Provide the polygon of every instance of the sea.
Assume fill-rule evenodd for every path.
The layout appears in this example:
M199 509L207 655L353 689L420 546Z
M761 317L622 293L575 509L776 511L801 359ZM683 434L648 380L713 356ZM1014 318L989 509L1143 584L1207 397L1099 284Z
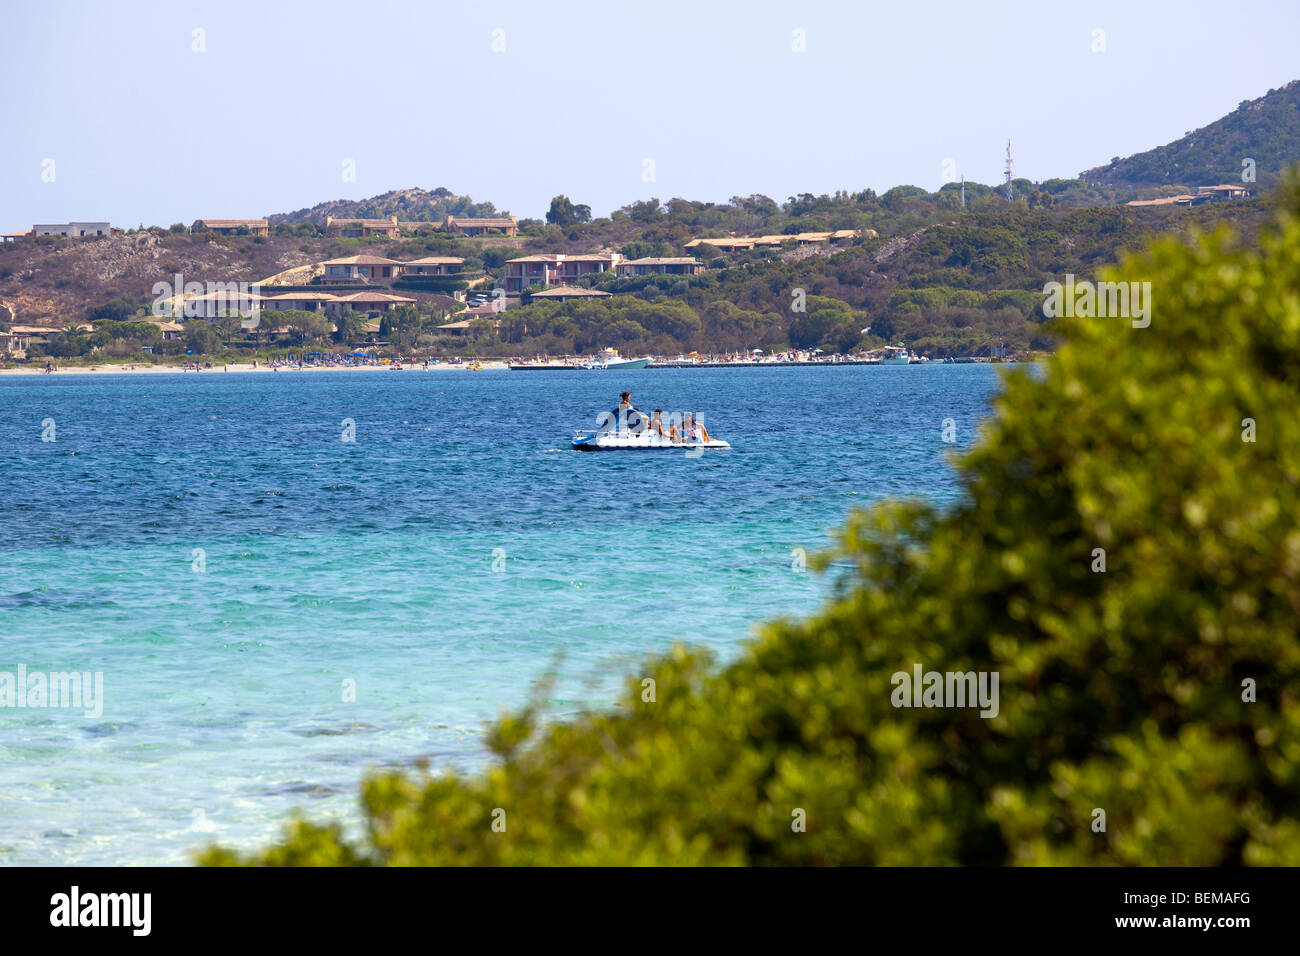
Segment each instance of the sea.
M816 613L846 570L807 568L851 511L888 497L915 496L946 507L962 494L951 460L974 441L999 389L999 366L935 365L542 372L405 370L253 373L63 374L0 378L0 865L185 865L210 842L247 850L271 843L295 813L359 833L358 785L366 774L386 769L479 772L492 760L484 742L490 722L535 700L549 721L613 706L622 688L677 642L711 649L721 664L738 654L762 622ZM694 412L730 451L581 453L570 450L574 429L592 428L625 389L642 411Z

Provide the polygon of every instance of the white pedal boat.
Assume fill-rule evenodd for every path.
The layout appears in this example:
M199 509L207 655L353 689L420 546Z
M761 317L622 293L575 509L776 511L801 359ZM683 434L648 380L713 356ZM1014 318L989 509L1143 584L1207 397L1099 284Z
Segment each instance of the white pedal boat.
M575 431L572 446L574 450L585 451L648 450L673 450L699 453L706 449L731 449L729 442L720 440L673 442L656 434L652 434L647 431L639 434L629 431L618 432L589 430L585 431Z

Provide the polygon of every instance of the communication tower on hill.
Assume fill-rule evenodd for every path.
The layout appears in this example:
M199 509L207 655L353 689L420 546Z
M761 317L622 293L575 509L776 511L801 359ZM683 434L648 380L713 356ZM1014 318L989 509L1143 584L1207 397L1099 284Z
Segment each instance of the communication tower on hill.
M1013 177L1013 170L1011 148L1011 142L1008 138L1006 150L1005 181L1005 194L1008 202L1014 201L1014 192L1012 183Z

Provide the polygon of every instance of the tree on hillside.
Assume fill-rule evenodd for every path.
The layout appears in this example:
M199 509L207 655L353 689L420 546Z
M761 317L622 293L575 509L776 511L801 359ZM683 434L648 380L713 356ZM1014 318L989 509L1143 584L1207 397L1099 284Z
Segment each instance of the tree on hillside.
M591 221L591 208L586 205L575 205L565 195L559 195L552 199L546 218L546 223L562 226L568 226L578 223L585 223Z

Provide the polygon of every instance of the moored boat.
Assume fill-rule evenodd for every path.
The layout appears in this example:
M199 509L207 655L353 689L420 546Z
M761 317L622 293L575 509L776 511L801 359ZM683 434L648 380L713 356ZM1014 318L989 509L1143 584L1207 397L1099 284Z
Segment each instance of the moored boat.
M648 367L652 360L649 356L633 359L624 359L615 348L605 348L599 357L591 362L585 363L580 367L587 369L640 369Z

